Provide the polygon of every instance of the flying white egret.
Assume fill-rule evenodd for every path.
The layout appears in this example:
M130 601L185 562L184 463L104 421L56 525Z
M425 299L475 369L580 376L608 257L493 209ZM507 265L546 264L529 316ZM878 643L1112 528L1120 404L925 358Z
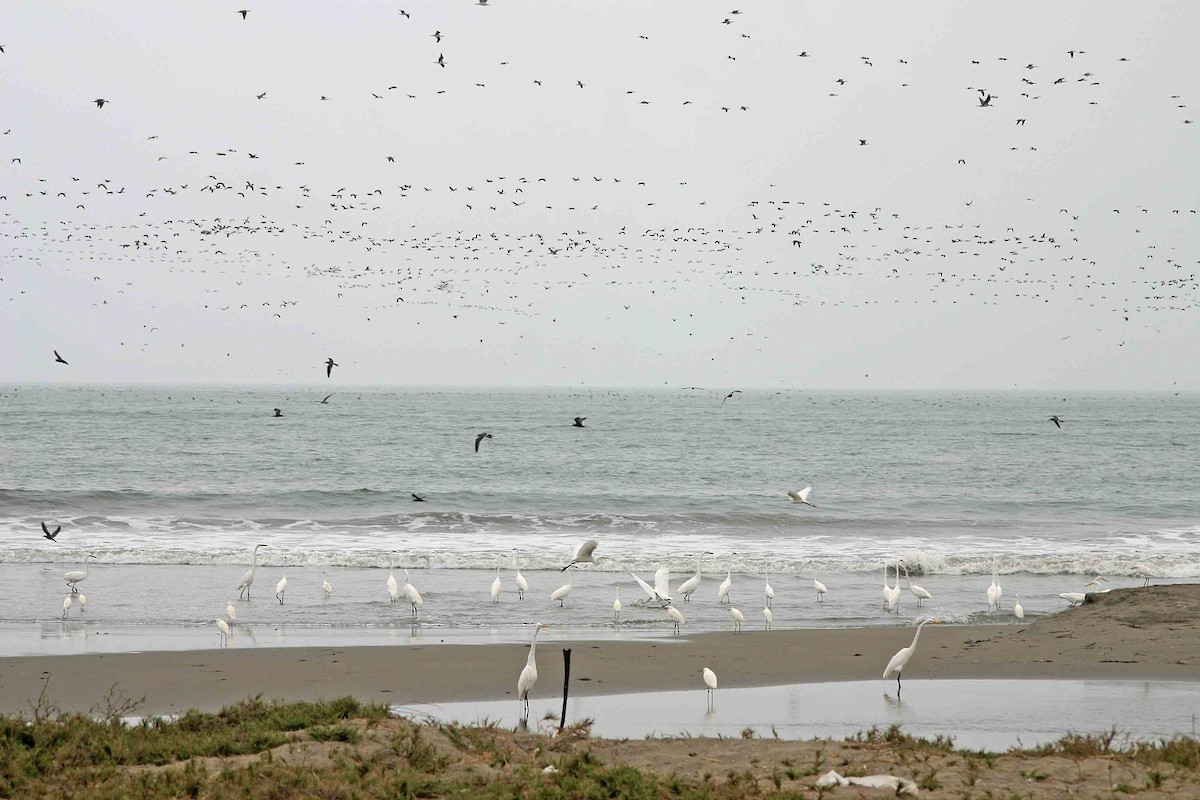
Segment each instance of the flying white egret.
M1133 567L1135 573L1145 579L1144 582L1143 587L1148 586L1151 578L1159 577L1157 571L1149 565L1143 563L1139 563Z
M222 646L227 646L229 638L231 637L232 633L231 629L224 619L217 618L214 622L218 628L221 637L220 641Z
M500 571L502 556L497 556L496 574L494 580L491 585L490 590L491 599L493 604L498 604L502 588L502 583L500 575Z
M916 598L918 607L922 607L923 601L927 599L932 599L932 595L927 590L920 586L911 583L911 579L906 565L902 564L908 588L911 594Z
M237 613L232 600L228 600L227 605L225 610L227 615L229 618L229 624L232 626L237 617Z
M773 622L773 610L768 606L764 606L763 613L765 623L765 627L767 630L771 629Z
M1014 615L1020 620L1024 621L1025 617L1024 610L1019 599L1019 592L1016 595L1016 601L1013 608Z
M710 708L714 705L714 694L718 687L718 682L715 674L709 667L705 667L700 671L706 687L707 701Z
M731 602L729 595L732 586L731 575L731 569L733 557L736 554L731 554L727 568L727 577L719 586L717 596L718 603L723 601L727 602Z
M614 623L618 623L622 606L620 598L620 586L616 586L616 598L612 606Z
M62 619L67 619L68 613L71 607L74 598L74 594L69 594L64 597L63 604Z
M386 582L387 589L389 597L391 603L396 603L400 595L399 585L394 575L394 570L396 566L397 554L393 552L390 556L389 565L389 575Z
M519 552L515 547L514 551L518 553L515 557L516 573L514 580L518 590L518 598L523 601L525 592L529 590L529 585L527 580L521 573L519 565Z
M914 654L923 627L928 623L940 624L940 620L932 619L926 619L918 625L916 633L910 646L903 648L896 653L888 663L883 674L884 681L895 674L897 681L897 698L899 698L901 690L901 684L900 680L902 671Z
M417 616L417 608L423 606L423 600L419 592L411 583L408 570L404 570L406 580L403 589L404 595L410 604L411 609L411 613L414 618Z
M1002 597L1002 589L998 580L998 559L993 559L992 583L987 590L987 598L989 606L989 611L995 609L997 612L1000 608L1000 604Z
M686 620L683 614L674 606L666 606L666 612L674 624L674 633L678 635L681 626L686 624Z
M560 603L560 607L564 607L564 600L568 597L572 590L572 581L571 574L568 573L567 583L552 592L550 596L551 602L556 600Z
M288 584L288 580L285 573L276 586L275 595L281 606L284 604L284 597Z
M702 562L704 555L714 554L710 551L704 551L698 558L696 573L690 578L681 583L677 590L679 595L682 596L685 602L690 602L690 595L696 591L700 584L702 579Z
M1059 593L1059 597L1065 600L1069 603L1069 606L1076 606L1082 604L1086 598L1086 594L1079 592L1067 592L1065 593Z
M764 575L764 592L766 605L771 607L775 594L773 588L769 582L769 575L765 570Z
M518 699L522 706L522 719L527 719L529 711L529 695L537 681L536 652L537 637L540 630L549 626L543 623L537 623L532 637L526 664L519 676L517 685Z
M884 584L883 591L886 610L890 612L895 610L898 614L898 605L901 595L899 576L900 571L898 565L896 571L896 585L893 587L888 584L888 578L887 574L889 565L885 562L884 569Z
M594 552L598 545L597 540L592 539L584 542L579 548L574 558L565 566L559 571L566 571L571 567L581 563L595 563Z
M741 631L745 618L742 612L738 609L730 606L729 613L734 622L734 632L736 633Z
M807 499L812 489L811 485L799 490L791 490L787 491L787 494L793 503L805 504L812 507L816 506Z
M323 571L322 575L324 579L322 585L323 594L326 599L330 597L332 593L332 587L326 576L327 576L327 571Z
M84 570L78 570L70 571L64 574L64 579L70 588L72 594L78 594L78 589L77 584L85 580L89 575L89 566L88 561L92 559L96 559L96 556L90 554L84 559L85 565Z
M235 588L239 591L239 600L244 596L248 601L250 598L250 589L255 579L257 564L258 549L269 546L265 544L257 544L253 551L252 562L250 570L239 580Z

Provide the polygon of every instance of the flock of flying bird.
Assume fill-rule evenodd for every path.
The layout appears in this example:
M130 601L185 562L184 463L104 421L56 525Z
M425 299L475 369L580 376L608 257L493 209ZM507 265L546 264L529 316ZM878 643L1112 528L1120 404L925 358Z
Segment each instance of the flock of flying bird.
M64 270L86 284L84 302L119 316L130 296L150 293L145 270L158 269L202 290L194 296L198 310L217 318L231 314L257 323L313 325L323 310L306 292L313 285L366 321L410 320L421 306L443 327L470 316L515 346L511 360L534 354L536 345L525 324L562 322L562 301L587 291L613 324L644 311L660 316L664 333L684 342L712 339L713 321L685 309L662 311L673 292L714 293L730 306L768 304L862 308L886 304L1044 307L1048 303L1097 309L1096 332L1120 347L1130 324L1153 330L1163 316L1196 312L1199 283L1195 259L1173 251L1160 237L1196 226L1196 209L1134 204L1104 212L1030 201L1033 219L999 220L964 197L960 210L939 219L920 218L902 208L819 199L774 186L735 205L694 183L613 174L484 175L439 184L406 178L394 153L380 152L374 178L324 186L307 176L318 156L299 161L259 148L221 146L207 150L147 132L147 164L172 164L184 178L124 180L107 174L63 178L19 153L20 130L0 140L8 167L2 186L0 232L6 263ZM1105 103L1106 80L1130 67L1128 60L1075 48L1040 63L1001 56L960 65L968 85L961 103L984 115L1013 112L1012 131L1035 131L1041 105L1086 107ZM912 89L910 58L844 57L807 49L794 54L796 67L827 83L829 103L860 103L857 87L887 85L899 92ZM751 53L762 18L737 9L716 20L728 51L717 56L733 70ZM191 344L163 306L152 303L153 319L123 335L119 346L143 350ZM464 88L449 83L433 95L414 95L396 84L361 91L360 97L320 95L316 102L376 103L394 96L421 103ZM452 30L421 31L438 49L430 68L446 75L456 72ZM963 192L979 179L975 164L998 155L987 150L947 155L953 169L963 169ZM1121 232L1130 246L1117 273L1098 229ZM623 90L633 106L698 105L686 97L643 97L641 90ZM3 277L8 302L26 302L30 274L19 272ZM561 77L556 80L581 94L601 88L603 77ZM416 211L455 221L449 228L399 223ZM721 336L756 342L752 313ZM120 96L94 98L98 114L122 113ZM537 75L520 78L530 91L550 90L556 81ZM230 24L256 25L254 9L238 9ZM733 100L712 107L718 115L753 109ZM880 132L850 142L855 148L881 145ZM253 91L252 105L270 103L268 91ZM1163 96L1178 111L1188 106L1183 96ZM402 13L402 25L418 25L416 11ZM1043 150L1023 139L1012 150ZM22 58L21 48L9 48L4 59ZM489 86L468 77L471 90ZM309 264L295 266L298 251ZM506 60L504 70L524 69Z

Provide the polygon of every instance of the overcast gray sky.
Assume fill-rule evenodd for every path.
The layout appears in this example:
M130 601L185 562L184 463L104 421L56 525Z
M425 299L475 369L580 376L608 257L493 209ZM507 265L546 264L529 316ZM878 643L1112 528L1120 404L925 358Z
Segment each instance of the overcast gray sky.
M293 1L38 3L0 5L0 378L4 381L247 383L726 386L862 388L1067 388L1198 389L1200 234L1198 89L1200 4L1189 2L832 3L758 2L741 7L707 2L297 2ZM327 382L322 363L331 355L341 366Z

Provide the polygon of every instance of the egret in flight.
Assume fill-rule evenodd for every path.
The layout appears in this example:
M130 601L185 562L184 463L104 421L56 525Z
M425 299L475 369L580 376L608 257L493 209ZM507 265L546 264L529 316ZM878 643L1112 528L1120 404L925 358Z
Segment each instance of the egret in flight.
M815 504L812 503L807 499L812 489L811 485L799 490L789 490L787 493L793 503L797 503L807 505L815 508Z
M594 551L598 546L598 540L591 539L584 542L579 548L574 558L565 566L560 571L564 572L571 567L581 563L595 563Z
M926 619L919 624L913 640L910 646L903 648L896 653L888 663L883 674L883 679L886 680L894 674L897 680L897 698L899 698L901 690L901 673L914 654L923 627L928 623L940 624L940 620Z

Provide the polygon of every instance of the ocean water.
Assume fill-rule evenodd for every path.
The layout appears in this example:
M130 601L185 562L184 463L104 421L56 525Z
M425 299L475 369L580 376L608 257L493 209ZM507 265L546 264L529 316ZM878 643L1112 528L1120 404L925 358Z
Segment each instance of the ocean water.
M626 569L650 581L660 564L670 569L672 588L691 574L705 551L705 580L692 603L681 604L692 630L728 626L728 612L715 602L716 587L729 571L749 626L762 626L764 570L776 593L777 626L902 624L923 613L954 621L1009 620L1015 592L1031 617L1064 607L1057 592L1078 591L1096 573L1109 578L1105 588L1134 585L1133 564L1149 563L1164 580L1193 581L1200 572L1200 396L1190 393L1098 394L746 391L725 401L721 390L493 390L337 389L313 388L128 388L0 387L0 625L51 626L48 640L82 626L200 626L222 612L257 543L266 543L246 617L277 630L409 627L411 607L387 602L385 582L393 552L401 584L405 567L426 599L415 624L447 630L508 630L541 616L577 628L613 627L611 603L619 587L626 608L616 629L662 631L663 610L631 606L642 592ZM900 557L935 598L920 611L906 591L899 616L880 609L883 563ZM547 596L566 580L557 570L590 537L611 560L573 573L573 591L561 610ZM61 624L64 571L80 568L86 555L96 555L82 588L90 603ZM1004 612L989 615L984 597L994 562L1005 590ZM535 588L520 606L511 580L516 560ZM815 508L790 503L784 492L808 485ZM488 594L499 563L504 589L498 608ZM40 537L41 521L64 527L56 543ZM829 586L828 602L817 604L812 577ZM282 607L272 596L284 573L290 582ZM336 589L328 600L319 591L323 571ZM475 453L475 436L492 432Z

